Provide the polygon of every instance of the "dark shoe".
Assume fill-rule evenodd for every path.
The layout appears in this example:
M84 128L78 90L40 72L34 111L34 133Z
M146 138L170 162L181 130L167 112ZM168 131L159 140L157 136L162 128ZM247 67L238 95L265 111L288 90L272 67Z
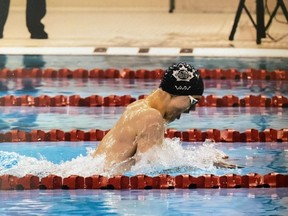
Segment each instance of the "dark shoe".
M3 34L0 34L0 39L4 38L3 37Z
M42 33L35 34L31 34L31 39L48 39L48 34L46 32L42 32Z

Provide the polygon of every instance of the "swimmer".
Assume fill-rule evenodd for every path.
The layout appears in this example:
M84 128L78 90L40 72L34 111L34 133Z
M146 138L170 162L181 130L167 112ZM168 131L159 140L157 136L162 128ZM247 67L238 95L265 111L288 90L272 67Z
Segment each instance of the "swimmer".
M110 131L106 134L93 154L93 157L105 155L104 167L107 172L113 170L113 175L122 174L127 171L140 160L141 154L158 145L159 146L163 143L164 139L165 128L168 123L180 118L182 113L193 110L203 94L204 88L203 81L198 71L192 66L186 63L182 62L177 64L174 64L167 69L158 88L144 99L136 101L128 106L118 121ZM219 160L215 165L216 167L235 168L235 166Z

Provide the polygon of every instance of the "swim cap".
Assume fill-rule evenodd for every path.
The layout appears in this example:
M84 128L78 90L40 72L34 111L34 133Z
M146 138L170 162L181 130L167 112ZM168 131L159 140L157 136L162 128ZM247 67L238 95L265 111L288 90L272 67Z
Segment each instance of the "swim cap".
M204 86L202 78L200 76L199 72L192 66L191 65L184 62L181 62L177 64L174 64L167 69L161 81L159 88L160 88L168 93L175 95L202 95L204 90Z

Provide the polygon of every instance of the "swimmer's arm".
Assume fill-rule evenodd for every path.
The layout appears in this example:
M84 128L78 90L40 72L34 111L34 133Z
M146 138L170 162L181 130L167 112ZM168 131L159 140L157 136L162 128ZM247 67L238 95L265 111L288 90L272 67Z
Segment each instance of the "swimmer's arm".
M113 166L113 170L109 172L111 173L109 174L116 175L124 175L122 174L130 170L133 165L135 165L136 161L135 157L132 157L120 163L116 164Z

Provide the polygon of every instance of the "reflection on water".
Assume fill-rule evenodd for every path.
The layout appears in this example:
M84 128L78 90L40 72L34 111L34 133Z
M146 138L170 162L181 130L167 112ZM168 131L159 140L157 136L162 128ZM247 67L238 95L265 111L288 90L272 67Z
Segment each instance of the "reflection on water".
M82 68L88 69L99 68L117 68L122 69L124 68L139 69L143 68L148 69L166 68L173 63L183 61L191 64L198 68L204 68L211 69L220 68L225 69L234 68L241 71L248 68L265 69L269 71L278 69L287 70L288 68L288 63L287 58L270 58L266 57L256 58L252 58L214 57L202 57L180 56L112 56L106 55L102 56L98 55L81 56L73 55L66 56L62 55L47 55L43 56L27 55L24 56L20 55L9 55L0 58L0 65L6 65L6 67L11 69L27 67L43 67L44 65L48 68L56 68L54 69L65 68L73 69Z
M20 96L21 95L27 95L36 96L45 94L50 96L61 95L69 96L77 94L82 97L86 97L97 94L102 96L115 95L125 95L129 94L133 97L137 98L141 95L146 95L150 93L159 86L159 80L115 79L56 79L40 78L6 79L0 78L0 97L9 94ZM219 97L222 97L226 95L234 95L240 98L250 95L262 95L268 97L272 97L276 95L280 95L288 97L288 81L245 80L238 81L236 80L204 80L205 89L204 96L211 95L215 95Z
M25 55L21 56L13 55L6 55L0 54L0 69L5 68L13 69L20 68L44 68L46 63L43 56L41 55ZM22 63L21 61L22 58ZM11 63L11 67L10 65Z
M7 67L6 66L7 60L7 56L2 54L0 54L0 69Z
M168 215L213 215L217 216L230 215L276 215L283 216L287 215L288 192L287 188L259 188L255 189L212 189L184 190L180 189L168 190L51 190L43 191L39 190L27 191L1 191L0 196L1 201L0 206L0 215L17 215L19 214L30 215L34 214L39 215L71 215L75 214L80 215L153 215L157 216Z
M68 131L75 129L83 130L87 131L91 129L97 129L106 130L111 128L116 122L126 107L69 107L20 107L0 107L0 130L3 132L14 129L20 129L26 131L30 131L36 129L47 131L54 129L58 129ZM193 128L204 130L215 128L220 130L229 129L234 129L243 132L247 129L252 128L256 129L260 131L271 128L279 130L283 128L287 128L288 116L288 109L284 108L271 108L259 107L256 109L253 107L249 108L241 107L225 107L221 108L209 107L197 107L195 111L183 114L180 120L176 120L168 125L168 128L174 128L178 130L185 130Z
M23 68L44 68L46 63L44 60L42 55L23 55Z

